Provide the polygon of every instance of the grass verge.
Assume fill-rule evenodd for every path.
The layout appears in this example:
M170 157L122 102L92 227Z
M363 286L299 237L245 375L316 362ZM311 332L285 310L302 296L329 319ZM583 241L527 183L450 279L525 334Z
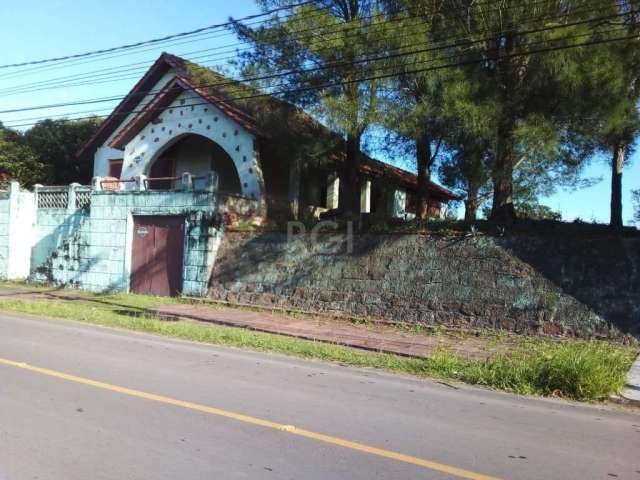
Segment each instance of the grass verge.
M523 394L550 395L588 401L604 399L619 391L625 385L625 376L637 353L634 349L615 344L573 340L560 342L534 338L523 338L513 343L509 352L492 354L487 360L468 360L442 349L424 359L406 358L384 353L374 353L341 346L228 327L161 320L148 314L146 309L180 300L124 294L111 295L86 295L86 299L77 301L13 299L6 297L0 301L0 310L76 320L97 325L120 328L211 344L231 346L294 356L299 358L324 360L350 366L375 368L424 377L433 377L455 380Z

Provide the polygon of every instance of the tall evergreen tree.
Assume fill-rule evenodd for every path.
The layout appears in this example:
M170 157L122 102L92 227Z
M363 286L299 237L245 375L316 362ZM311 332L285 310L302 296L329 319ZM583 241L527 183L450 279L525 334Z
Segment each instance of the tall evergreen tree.
M470 44L461 51L460 59L480 60L471 74L483 81L491 90L489 94L493 107L486 117L493 125L495 136L492 167L493 191L492 219L502 222L512 221L516 215L514 204L514 167L524 159L519 133L533 127L538 128L541 124L545 128L561 132L555 142L562 140L564 117L576 99L577 87L582 80L576 73L576 66L586 54L583 48L543 51L550 48L568 47L584 42L591 28L589 23L578 23L589 18L599 18L612 11L597 0L577 0L567 1L545 0L506 0L499 2L463 2L466 7L458 10L457 16L459 23L466 31ZM546 148L546 152L556 154L557 150Z
M263 90L282 93L283 98L297 105L312 109L317 116L343 135L345 160L342 175L346 187L340 196L342 209L348 214L357 213L359 206L359 169L362 137L377 115L379 80L365 80L376 75L384 64L380 61L366 61L369 57L378 58L384 53L385 43L381 41L385 23L373 0L316 0L300 6L298 2L290 0L257 0L263 10L290 5L292 9L285 15L276 15L258 28L253 29L245 25L236 24L236 30L240 38L252 44L254 49L240 57L245 73L274 74L273 78L259 85Z
M582 66L591 83L583 90L585 122L600 149L610 160L611 178L610 225L615 231L623 228L622 182L623 171L640 131L640 115L638 111L638 102L640 102L640 14L638 10L640 4L637 0L622 2L609 0L610 8L620 14L620 18L612 20L600 26L593 33L593 38L605 40L624 39L601 45L591 50L591 56Z
M440 173L443 183L465 198L464 202L465 210L464 219L468 224L476 221L478 212L481 206L486 203L491 193L490 180L489 154L486 143L480 142L469 136L459 137L457 144L451 142L452 150L440 166Z
M418 178L417 218L426 220L429 212L429 186L436 157L443 151L450 126L446 124L450 118L447 111L447 94L461 78L456 76L457 72L450 70L429 71L426 67L435 63L441 55L438 46L443 36L452 34L451 16L446 14L450 2L443 0L426 1L422 0L389 0L385 3L385 12L389 19L389 29L388 42L393 60L389 63L397 75L389 82L391 89L385 96L385 114L383 125L395 134L398 139L411 142Z

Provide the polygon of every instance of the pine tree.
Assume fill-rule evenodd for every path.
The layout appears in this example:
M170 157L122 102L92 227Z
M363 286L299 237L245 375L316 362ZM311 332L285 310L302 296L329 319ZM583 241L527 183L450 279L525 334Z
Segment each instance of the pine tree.
M370 57L377 58L384 54L384 21L373 0L318 0L296 7L299 2L283 0L260 0L258 5L264 10L291 5L291 10L284 15L273 16L270 21L255 29L239 24L234 26L240 38L250 43L255 48L241 57L240 63L245 71L285 75L259 85L263 90L285 92L281 97L301 107L309 108L320 119L343 135L344 166L342 176L345 187L340 196L342 209L348 216L357 213L359 208L359 167L361 159L361 144L364 133L373 122L378 112L378 100L379 80L364 80L376 76L384 64L379 61L366 61Z
M466 30L470 44L461 51L460 58L481 59L471 73L489 86L488 101L494 105L486 119L493 124L495 135L492 168L493 190L492 219L501 222L509 222L515 220L514 195L514 169L524 158L518 132L539 125L562 133L564 118L576 99L577 87L582 80L577 74L576 67L585 55L584 49L576 48L538 52L552 47L570 47L584 42L591 28L590 23L580 22L590 18L596 19L611 13L611 9L598 0L577 0L569 2L530 0L506 0L499 2L465 2L466 8L459 9L457 14L459 22ZM554 151L545 147L548 153Z
M449 2L438 0L432 1L416 0L390 0L385 2L385 12L390 21L388 40L393 60L389 63L397 75L389 83L392 89L384 95L385 112L384 127L393 132L397 141L413 143L409 150L414 154L418 180L417 218L427 220L429 209L429 186L435 161L439 153L443 152L449 128L446 108L448 93L459 78L455 78L456 71L448 70L431 71L425 68L437 62L442 53L438 50L443 36L452 34L451 15L446 14Z
M591 126L591 134L599 147L610 158L611 178L610 221L611 228L618 231L623 228L622 184L623 170L640 130L640 117L637 106L640 99L640 14L638 10L640 3L636 1L620 3L610 0L610 8L620 14L620 18L608 22L594 31L593 35L594 39L624 39L602 45L592 50L589 60L582 65L590 82L583 95L586 105L586 124Z

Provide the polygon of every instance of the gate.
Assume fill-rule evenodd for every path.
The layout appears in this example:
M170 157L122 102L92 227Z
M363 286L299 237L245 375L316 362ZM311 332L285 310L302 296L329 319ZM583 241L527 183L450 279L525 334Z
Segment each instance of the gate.
M179 294L182 289L184 234L185 218L180 216L134 216L134 226L132 247L131 278L131 291L135 293L163 296L173 296Z

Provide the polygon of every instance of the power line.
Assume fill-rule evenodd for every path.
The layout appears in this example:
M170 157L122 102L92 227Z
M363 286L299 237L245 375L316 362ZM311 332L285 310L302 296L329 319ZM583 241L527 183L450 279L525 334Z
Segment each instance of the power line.
M149 45L156 44L205 32L230 26L234 23L228 20L228 22L210 25L193 30L170 35L162 37L104 49L81 53L51 58L27 61L16 63L0 65L0 69L5 69L17 67L42 64L95 56ZM287 9L295 8L312 3L312 1L306 1L287 6L275 8L261 13L246 16L241 19L245 21L271 15Z
M69 65L74 66L126 56L151 51L157 51L159 46L165 47L197 42L233 35L236 33L230 31L221 34L213 35L214 32L207 32L196 35L203 37L194 39L177 41L165 44L157 44L153 47L137 51L127 51L117 54L104 57L98 57L86 59L77 59L63 60L52 65L41 65L7 74L0 75L0 80L27 75L32 72L38 72L56 70L69 67ZM249 25L257 25L269 21L270 19L262 20L247 23ZM324 6L314 13L314 17L321 15L323 11L329 8ZM232 46L238 43L226 44L226 46ZM293 6L281 7L286 10ZM224 47L224 46L212 48L214 49ZM188 55L188 53L184 53L180 55ZM310 2L305 2L300 5L302 5ZM203 51L199 49L197 52Z
M46 67L41 66L16 72L6 75L0 77L0 79L13 78L17 76L21 76L25 73L29 73L31 71L44 69L49 70L62 68L60 64ZM146 51L156 51L155 46L154 48L143 50L139 52L127 52L102 58L86 60L83 62L78 62L76 59L76 64L88 63L92 63L96 61L118 57ZM195 41L200 41L212 38L219 38L225 36L232 35L234 32L228 32L223 34L200 39L185 41L164 45L165 46L173 46L188 43L192 43ZM361 25L357 25L345 29L342 25L331 32L324 31L323 34L339 32L343 33L346 30L360 29ZM487 2L477 2L475 6L489 5L493 5L501 0L487 0ZM491 11L502 11L520 7L516 5L510 5L497 8ZM408 18L422 18L424 15L419 14L414 16L404 17L401 19L392 19L392 21L405 20ZM310 31L316 30L316 28L309 28L311 29L306 29L290 32L295 34ZM238 43L232 43L226 45L214 48L214 49L221 48L232 47ZM251 22L247 25L254 25L263 23L270 20L262 20L251 23ZM320 16L324 10L322 8L312 16ZM538 0L530 3L536 4L543 3L547 0ZM458 7L451 10L465 10L467 7ZM387 21L377 22L377 25L387 23ZM189 53L181 53L182 56L189 55ZM557 16L565 16L565 14L560 14ZM290 14L287 19L295 14ZM362 18L366 20L367 16ZM324 7L325 11L328 7ZM234 24L237 20L233 20ZM368 19L372 18L371 15ZM532 18L536 20L536 17ZM554 18L553 16L548 18ZM138 63L144 63L143 61Z
M199 53L203 51L219 50L220 49L230 47L235 47L243 43L241 42L234 42L209 49L194 51L196 52L183 53L179 53L179 55L184 57L193 53ZM358 25L345 28L341 25L330 31L323 31L322 35L325 35L338 32L343 33L350 30L358 30L362 27ZM295 38L298 34L317 30L316 27L290 31L286 41L290 41L292 39L299 39L300 37ZM394 21L399 21L396 19L377 22L368 26L369 29L372 25L376 26ZM44 68L52 69L51 65L50 67L36 67L30 70L26 70L19 72L15 72L18 74ZM225 36L234 35L234 32L228 32L221 35L217 35L209 38L219 38ZM141 53L139 52L129 52L124 54L107 57L107 59L118 57L133 53ZM250 23L246 26L251 26L263 23L269 20L261 20L261 21ZM316 13L311 17L316 17L322 15L323 11L322 9ZM180 45L184 43L192 43L190 42L182 42L180 43L175 43L167 46ZM12 73L8 75L0 76L0 79L11 77ZM82 62L83 63L91 63L101 59L94 59L94 60ZM127 66L136 64L128 64L117 67L111 67L114 68L127 67ZM154 51L157 49L155 48L143 50L146 51ZM500 1L498 0L488 0L488 3ZM422 18L421 14L413 17L414 18ZM544 0L538 0L536 3L546 1ZM151 63L155 60L149 60L148 63ZM294 14L284 17L286 18L290 17ZM139 62L137 64L145 63L147 62ZM58 66L54 65L53 67L61 68ZM82 74L78 74L71 77L77 76ZM16 86L15 88L20 88L20 86ZM38 84L42 82L34 82ZM236 23L236 20L232 21ZM65 76L60 78L66 78Z
M132 68L135 65L146 64L150 62L141 62L104 69L84 74L83 73L14 87L8 87L0 91L0 97L68 87L72 87L101 84L133 79L139 76L133 72L144 71L145 67ZM183 56L198 52L218 50L227 47L238 45L233 43L209 49L204 49L194 52L179 54ZM209 58L216 58L217 54L210 54L187 59L193 62L200 62L200 59ZM575 14L581 14L599 10L593 9L571 12ZM368 28L387 23L388 21L371 23ZM344 33L344 29L339 29L332 32L323 31L323 35L336 32ZM541 17L533 17L533 21L542 18L549 20L555 17L546 16ZM220 61L236 58L236 55L216 59ZM236 53L251 50L251 46L243 49L235 49ZM403 21L409 18L420 18L421 14L413 17L403 17L396 20ZM305 29L289 32L295 34L315 29ZM58 82L66 79L75 79L70 83ZM452 36L440 39L440 41L456 37ZM232 53L232 49L218 54ZM124 75L126 71L132 72L128 75ZM559 14L560 18L567 14ZM317 41L322 42L323 38ZM264 23L262 21L254 23ZM113 70L118 70L109 74ZM525 20L531 21L531 18ZM404 37L409 35L400 35Z
M230 101L247 100L268 97L276 97L283 94L300 93L312 90L319 90L339 86L343 86L355 83L392 78L401 75L422 73L450 68L465 66L484 62L484 59L473 59L451 63L447 63L439 65L420 69L388 74L357 78L352 80L326 83L327 84L302 87L294 89L287 89L274 92L237 96L226 97L224 101ZM637 39L637 35L629 35L627 36L595 40L571 45L564 45L537 49L505 55L503 55L498 59L512 58L558 51L610 43L632 39ZM207 102L200 102L191 104L184 106L197 106L210 104ZM33 125L33 122L28 124L12 125L13 128ZM128 112L120 112L124 114L138 113L144 110L133 110ZM75 120L83 120L97 117L94 115L88 117L72 119ZM564 40L560 38L553 41ZM585 36L588 34L584 34L580 36ZM157 109L160 111L165 109Z
M470 45L487 41L496 38L496 36L473 40L467 40L459 44L451 44L406 52L393 54L389 54L376 58L366 58L348 62L335 62L308 69L302 69L294 70L256 77L241 79L206 85L201 85L200 88L227 86L236 84L240 82L251 82L267 80L290 75L306 73L324 70L331 68L347 66L374 61L380 61L400 57L425 53L457 47L463 45ZM118 100L127 97L126 96L116 96L71 102L14 109L0 111L0 114L5 113L14 113L32 110L56 108L68 106L92 104ZM629 12L590 19L571 23L538 28L516 33L519 35L525 35L574 26L600 21L608 20L631 14L635 12ZM157 93L156 89L138 93L150 94Z

